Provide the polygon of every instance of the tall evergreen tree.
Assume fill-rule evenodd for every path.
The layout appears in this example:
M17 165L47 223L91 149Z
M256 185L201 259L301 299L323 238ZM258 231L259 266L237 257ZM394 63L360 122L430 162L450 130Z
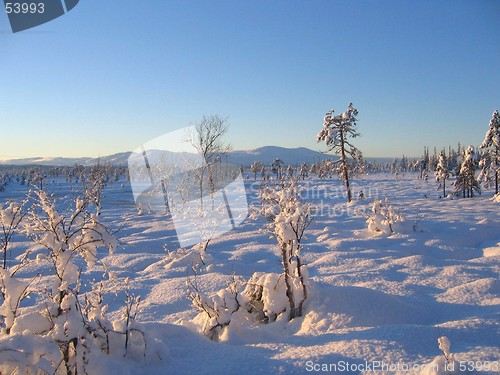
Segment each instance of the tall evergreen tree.
M499 194L499 183L500 157L500 115L497 109L493 114L489 124L489 128L480 147L484 152L480 164L482 170L479 179L484 181L487 188L494 180L495 188L495 194Z
M420 174L420 178L423 178L426 171L427 173L429 166L429 154L428 147L426 146L424 146L424 153L420 160L419 159Z
M448 160L445 154L445 153L444 149L439 156L435 172L435 176L436 180L440 183L440 189L442 186L443 192L443 198L446 197L446 180L449 178L450 174L448 164Z
M476 171L479 165L478 160L478 156L473 146L468 146L464 153L464 159L461 165L460 170L457 176L457 180L455 182L455 195L461 195L465 198L474 197L474 192L480 193L480 186L478 181L475 177Z

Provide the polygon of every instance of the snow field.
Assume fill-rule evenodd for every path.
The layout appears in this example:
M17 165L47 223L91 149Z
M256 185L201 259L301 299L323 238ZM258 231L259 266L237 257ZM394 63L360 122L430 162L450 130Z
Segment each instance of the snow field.
M354 202L347 206L338 180L313 180L300 183L315 194L304 195L307 201L324 208L306 231L302 252L309 274L309 297L305 305L305 315L290 322L284 319L268 324L260 324L238 315L217 344L191 329L197 313L188 297L188 282L195 278L201 289L208 295L224 288L233 274L248 280L254 272L281 273L280 259L276 241L261 231L265 223L265 219L246 220L241 226L212 241L202 257L196 249L177 249L174 227L159 214L137 214L129 187L122 182L112 183L105 189L102 219L108 227L118 229L120 244L114 254L97 253L116 278L106 283L111 293L105 296L111 317L119 317L123 296L123 279L127 278L130 291L142 298L138 320L150 334L153 346L158 344L158 358L132 360L111 356L98 359L99 368L91 369L96 374L120 371L124 374L230 374L279 373L302 374L311 372L307 364L354 364L347 373L385 373L376 370L358 371L362 364L376 362L425 365L444 361L436 339L442 336L448 337L455 361L499 361L500 250L500 216L498 203L492 200L488 191L473 199L438 199L437 183L418 180L416 174L409 173L398 177L382 174L364 176L353 184ZM392 234L368 231L365 216L375 198L388 200L393 207L401 212L405 220ZM63 206L78 194L73 186L56 181L48 185ZM20 276L27 279L38 273L42 274L37 284L47 283L48 267L34 262ZM102 278L103 267L97 264L83 272L84 284ZM0 199L21 198L25 192L15 184L10 184ZM32 244L17 237L13 257ZM251 173L246 183L251 199L253 179ZM18 349L29 343L20 340L11 342ZM25 310L36 311L36 302L32 300ZM477 373L490 374L499 372L491 368ZM367 199L356 200L361 189Z

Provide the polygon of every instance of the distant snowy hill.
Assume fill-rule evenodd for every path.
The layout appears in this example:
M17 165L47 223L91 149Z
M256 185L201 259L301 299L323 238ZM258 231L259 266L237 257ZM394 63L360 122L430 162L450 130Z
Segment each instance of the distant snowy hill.
M258 160L267 165L272 163L274 160L279 159L288 165L293 165L300 164L304 162L311 163L330 158L336 158L335 156L326 154L302 147L296 148L287 148L275 146L266 146L252 150L240 151L231 151L228 156L228 161L234 164L249 165Z
M232 151L227 154L226 160L231 163L244 165L248 166L257 160L265 164L270 164L277 158L282 160L285 164L294 165L306 162L311 163L330 158L337 158L334 156L322 153L304 147L296 148L287 148L275 146L267 146L251 150L242 150ZM0 160L0 165L27 165L50 166L72 166L76 164L83 165L93 165L97 163L97 159L101 163L126 166L130 152L125 152L99 158L81 157L83 158L44 157L46 158L38 157L20 159Z
M76 164L81 164L85 165L89 163L95 159L89 157L75 158L53 157L30 157L32 158L10 159L4 159L0 160L0 165L25 166L31 165L42 166L72 166Z

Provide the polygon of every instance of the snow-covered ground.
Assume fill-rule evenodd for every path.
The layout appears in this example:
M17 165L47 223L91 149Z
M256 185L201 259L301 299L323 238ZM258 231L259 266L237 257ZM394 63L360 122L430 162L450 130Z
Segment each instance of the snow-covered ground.
M188 298L188 282L195 279L200 289L209 294L224 287L233 274L248 280L254 272L282 272L276 241L262 231L266 220L248 218L240 227L210 242L203 264L194 275L193 266L198 260L195 249L177 249L174 226L160 215L145 213L138 215L129 185L124 181L109 183L104 193L103 222L117 232L121 244L113 255L101 254L102 259L120 280L127 278L130 290L142 298L138 320L159 349L157 358L135 360L112 357L102 364L102 373L140 374L234 374L377 373L406 374L419 373L420 367L442 359L437 340L441 335L449 338L456 367L463 365L466 373L492 374L500 372L500 262L500 203L492 201L490 190L473 199L440 199L436 183L419 180L416 174L394 175L374 174L354 182L354 197L363 189L365 198L346 205L341 184L338 180L310 180L302 182L304 199L316 205L316 216L305 235L303 257L309 268L310 288L304 316L289 322L281 320L268 324L247 323L240 326L231 326L221 342L213 342L191 329L190 321L198 314ZM375 198L388 198L393 207L402 213L405 219L392 235L369 232L365 219ZM77 195L76 186L56 180L47 185L64 206ZM106 298L111 314L118 314L124 292L118 288ZM22 197L25 191L13 181L0 196L0 202ZM256 191L259 184L251 176L246 182L249 201L258 204ZM103 275L100 265L86 269L83 277L86 282L97 280ZM23 276L47 272L43 267L33 263ZM18 239L13 251L13 256L31 245ZM428 367L420 373L432 373Z

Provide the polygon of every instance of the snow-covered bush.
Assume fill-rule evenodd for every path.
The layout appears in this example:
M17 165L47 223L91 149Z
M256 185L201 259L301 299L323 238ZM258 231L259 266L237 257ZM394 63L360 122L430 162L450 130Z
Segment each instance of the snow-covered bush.
M47 250L46 255L39 253L35 259L30 259L30 250L23 255L21 263L10 269L1 269L0 282L2 301L0 310L0 373L36 373L40 370L47 373L68 374L87 373L87 370L99 362L99 357L109 354L137 359L146 354L146 343L144 335L137 327L135 321L140 299L126 290L122 317L112 321L105 316L107 306L103 304L104 283L94 285L91 291L83 292L81 273L84 266L98 262L97 249L105 246L111 253L117 247L117 239L97 219L97 215L88 211L88 200L77 199L74 207L69 214L61 214L56 208L54 200L46 192L39 190L34 193L35 202L24 219L24 234ZM15 273L31 262L47 262L54 275L49 277L51 285L44 288L38 284L36 289L23 279L18 279ZM21 306L22 301L30 294L35 294L36 309ZM16 354L10 350L19 344ZM76 263L78 257L84 262Z
M302 315L304 302L307 298L307 291L305 269L301 256L301 242L305 231L312 220L311 206L301 200L300 191L294 180L288 182L284 181L279 185L265 187L261 192L262 205L259 212L269 221L268 228L276 239L280 250L284 281L286 288L286 294L289 304L288 308L289 320Z
M394 209L386 197L383 201L381 200L375 199L373 203L371 209L371 213L366 214L368 227L369 231L380 232L390 234L394 233L394 223L404 222L404 217L399 211Z
M0 308L0 316L3 317L3 322L0 326L2 334L9 334L19 313L19 310L22 300L26 298L30 293L29 288L30 283L25 282L14 278L10 270L6 269L0 269L0 290L3 302Z
M47 258L53 265L57 278L52 290L61 292L61 299L73 287L77 285L79 277L79 271L74 261L76 257L82 258L87 265L94 265L97 260L97 248L104 247L113 253L118 244L117 238L108 231L106 227L99 222L96 214L90 213L87 209L89 201L77 198L75 202L75 208L69 215L60 214L55 207L55 203L47 193L41 190L35 192L36 202L26 217L25 234L35 242L48 250Z
M190 283L189 297L193 305L199 313L195 318L186 324L214 341L218 341L228 336L232 328L239 329L242 322L250 322L250 324L269 323L281 319L289 319L289 314L284 314L290 310L290 303L284 274L256 272L247 282L233 276L225 288L209 295L203 292L194 281ZM293 284L292 288L294 301L304 302L303 285L301 279L296 277L291 279ZM307 277L305 268L303 268L303 278Z
M12 238L19 228L23 218L26 213L24 209L27 202L25 199L22 203L11 202L0 208L0 248L2 252L2 268L7 269L7 254Z
M257 313L257 320L266 323L274 321L283 314L291 309L290 300L288 292L289 289L283 274L255 272L247 283L243 294L250 299L247 306L249 312ZM307 297L307 291L303 291L306 286L305 281L307 279L307 268L302 267L301 273L302 277L293 277L289 278L293 295L292 301L300 303L300 313L302 316L302 305Z
M254 273L246 284L234 277L227 287L209 296L200 290L195 281L190 283L191 290L189 296L193 305L200 313L188 324L208 337L213 340L219 340L233 320L235 314L243 315L243 319L251 319L255 322L265 323L272 322L281 317L291 320L303 315L303 306L308 296L307 277L307 270L301 259L301 242L305 231L311 222L312 218L310 205L301 201L299 189L294 181L287 182L282 180L279 185L265 186L261 192L262 204L252 215L263 215L268 221L268 230L277 239L283 269L282 273Z
M26 284L12 278L3 277L4 288L7 292L1 311L8 325L15 316L15 322L8 333L5 329L0 335L0 373L5 374L17 373L38 374L40 369L45 373L63 374L94 373L88 369L99 367L104 356L110 355L138 360L146 356L147 347L145 335L135 322L139 299L127 292L122 313L118 319L111 320L106 315L107 305L103 305L103 284L95 284L91 291L82 295L68 294L60 305L63 310L58 314L48 298L41 303L39 311L23 312L16 316L11 310L13 299L21 300L27 292Z
M210 296L200 290L195 281L190 283L191 288L189 295L193 305L199 312L198 316L190 323L196 327L196 329L212 340L218 341L226 328L230 325L233 314L237 312L242 306L247 306L249 301L246 297L242 295L242 282L238 278L234 277L227 284L226 288L222 289Z

